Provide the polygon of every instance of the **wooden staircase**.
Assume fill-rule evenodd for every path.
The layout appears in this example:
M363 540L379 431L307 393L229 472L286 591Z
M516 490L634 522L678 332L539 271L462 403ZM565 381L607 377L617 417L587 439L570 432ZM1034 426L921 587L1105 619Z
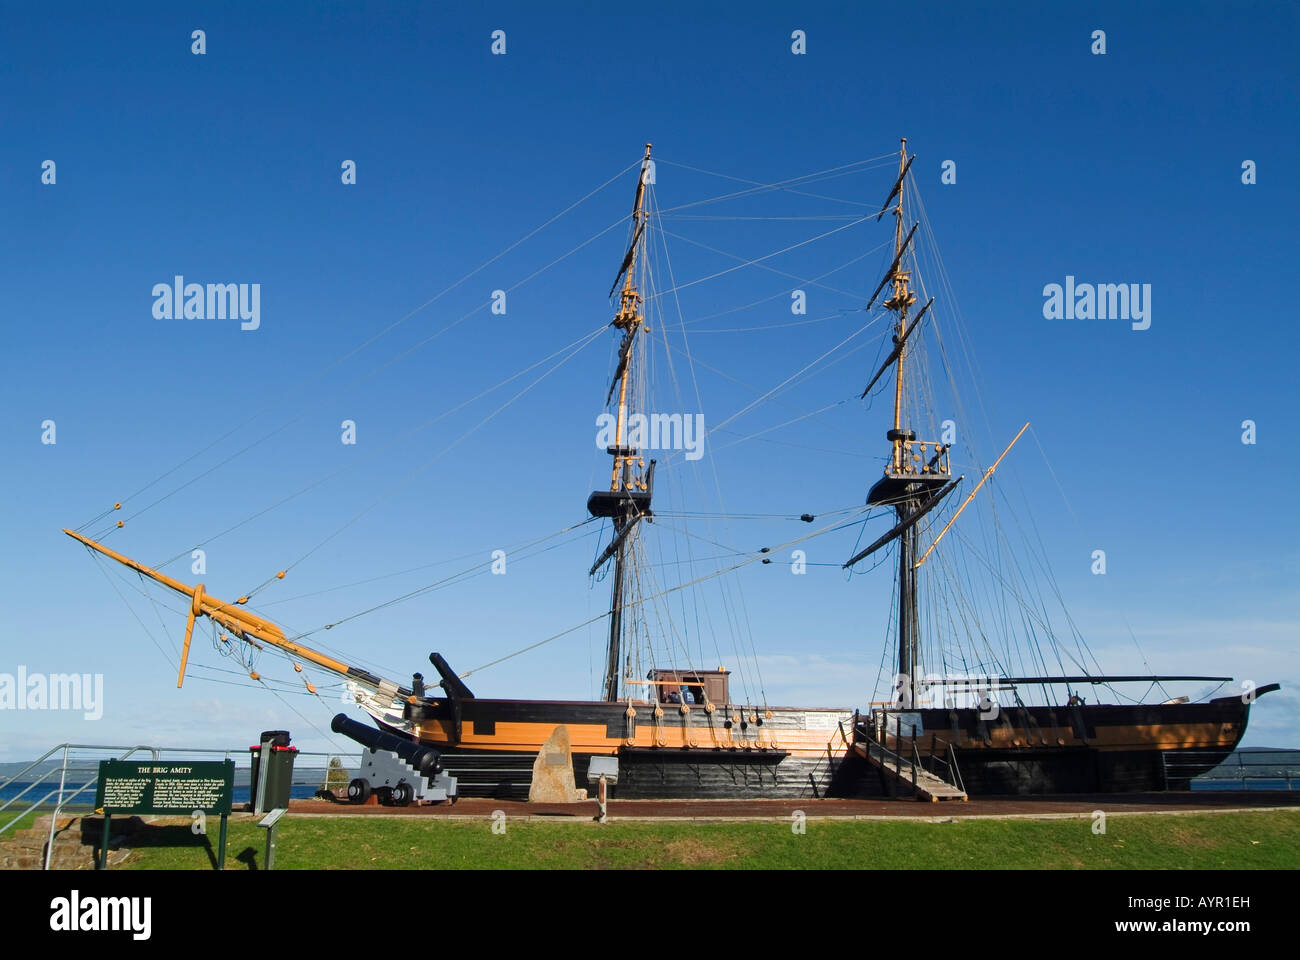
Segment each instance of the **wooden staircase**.
M946 779L927 768L921 759L915 737L892 736L895 749L889 747L890 736L882 714L864 722L855 717L853 750L881 772L888 780L910 790L916 799L933 802L953 800L966 802L969 798L958 770L955 746L936 736L932 736L930 761L945 771Z
M934 802L942 800L969 800L966 791L931 773L922 766L903 762L901 757L876 742L854 744L855 751L892 780L911 790L917 798Z

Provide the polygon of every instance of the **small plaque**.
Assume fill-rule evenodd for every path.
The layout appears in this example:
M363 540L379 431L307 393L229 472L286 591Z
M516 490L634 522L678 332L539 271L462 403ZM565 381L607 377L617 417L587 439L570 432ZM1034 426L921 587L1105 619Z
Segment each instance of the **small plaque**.
M921 712L887 713L887 732L892 736L908 738L921 735L924 731Z

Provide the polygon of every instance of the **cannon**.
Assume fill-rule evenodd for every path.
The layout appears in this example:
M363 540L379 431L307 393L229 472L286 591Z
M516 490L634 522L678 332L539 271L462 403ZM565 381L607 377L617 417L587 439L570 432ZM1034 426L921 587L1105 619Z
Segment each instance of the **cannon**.
M381 750L393 753L410 765L422 777L432 777L441 771L440 754L436 749L382 731L354 720L341 713L335 716L331 724L332 730L376 751Z
M456 791L456 779L442 773L441 755L436 749L358 722L341 713L332 718L331 729L370 749L362 757L362 772L369 775L352 780L348 788L348 796L352 803L364 803L374 791L382 802L405 806L415 800L439 801L454 798Z

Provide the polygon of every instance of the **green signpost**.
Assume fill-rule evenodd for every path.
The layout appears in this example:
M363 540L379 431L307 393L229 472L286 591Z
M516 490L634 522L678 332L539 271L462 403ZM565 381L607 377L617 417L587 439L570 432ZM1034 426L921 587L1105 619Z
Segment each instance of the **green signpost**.
M228 817L232 809L234 762L228 759L223 761L143 762L132 760L100 760L95 809L103 814L103 833L97 869L106 869L111 818L115 814L131 815L142 814L191 815L196 811L220 816L220 835L216 869L224 869L227 840Z

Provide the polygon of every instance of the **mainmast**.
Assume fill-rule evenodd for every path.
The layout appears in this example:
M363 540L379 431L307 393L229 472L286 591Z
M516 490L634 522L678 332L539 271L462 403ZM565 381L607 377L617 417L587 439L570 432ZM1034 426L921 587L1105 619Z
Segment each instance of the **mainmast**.
M614 557L614 573L611 593L607 655L603 687L604 700L618 700L622 656L623 610L625 603L625 568L630 535L641 517L649 517L654 461L646 468L645 460L628 441L628 382L632 371L636 336L645 326L641 307L642 299L635 284L636 263L648 215L644 209L645 187L651 164L651 144L647 143L634 201L632 242L623 260L610 292L611 296L622 278L619 309L611 324L622 332L617 369L607 397L607 404L618 393L614 444L606 448L613 459L609 491L594 491L588 499L588 510L592 515L612 518L614 537L591 569L592 575L610 557Z
M915 431L904 426L907 415L903 403L908 341L933 302L927 302L909 323L909 312L918 300L910 285L911 271L905 263L916 224L904 236L904 204L907 174L914 157L908 158L905 137L901 144L898 179L877 217L883 216L895 199L895 252L893 261L868 303L868 310L888 283L892 292L883 305L895 314L893 329L894 349L863 392L864 398L892 362L895 366L893 426L886 435L892 450L882 478L871 487L867 504L894 506L897 526L843 566L847 568L893 540L899 540L898 575L898 602L899 620L897 657L901 706L914 706L920 686L917 679L919 639L915 561L919 535L918 520L952 490L948 445L933 441L917 441Z

